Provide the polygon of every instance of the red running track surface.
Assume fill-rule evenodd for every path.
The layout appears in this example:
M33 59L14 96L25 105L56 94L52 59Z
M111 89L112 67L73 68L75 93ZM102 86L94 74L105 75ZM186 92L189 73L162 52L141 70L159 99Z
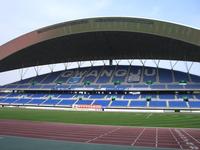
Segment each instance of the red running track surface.
M8 135L28 137L50 139L71 141L78 142L93 143L106 144L121 145L138 146L160 148L164 148L187 149L196 149L194 150L200 149L200 129L188 129L166 128L141 128L118 126L109 126L87 125L80 125L59 123L35 122L27 121L5 120L0 120L0 135Z

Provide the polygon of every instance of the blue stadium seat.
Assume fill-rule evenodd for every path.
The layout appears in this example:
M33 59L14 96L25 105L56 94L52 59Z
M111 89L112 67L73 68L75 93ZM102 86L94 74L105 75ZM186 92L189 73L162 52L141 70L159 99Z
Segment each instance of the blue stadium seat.
M177 98L182 99L184 98L193 99L193 95L191 94L179 94L178 93Z
M93 100L78 100L76 103L76 105L88 105L92 104Z
M62 94L58 97L61 98L71 98L75 96L74 94Z
M39 105L45 101L45 99L40 99L38 98L36 99L37 98L33 99L28 103L27 104L35 105Z
M144 99L148 98L146 97L151 97L151 99L157 99L157 94L141 94L141 98Z
M1 103L5 104L9 104L13 103L19 99L16 98L8 98L1 102Z
M169 107L173 107L182 108L187 108L187 105L185 101L169 101L168 104L169 102Z
M89 98L92 99L104 99L106 95L102 94L93 94L92 96L91 94Z
M59 74L60 76L61 71L57 72L55 72L48 74L48 76L43 80L42 80L41 84L47 84L54 83L54 81L57 77L58 79Z
M185 89L200 89L200 84L188 84L183 86L185 86Z
M55 85L51 85L45 84L47 85L43 85L42 88L43 89L53 89L57 86Z
M126 96L125 94L123 98L126 99L138 99L140 95L141 94L126 94Z
M200 77L199 76L190 74L191 80L192 82L196 83L200 83Z
M22 105L27 103L32 100L30 99L24 98L26 99L20 99L14 102L14 104L21 104Z
M122 95L120 94L110 94L105 97L109 99L115 97L117 99L121 99L122 97Z
M87 73L82 81L83 83L87 81L91 82L91 83L95 82L102 68L101 66L99 67L97 67L91 68L89 72Z
M56 105L65 106L71 106L77 101L75 100L62 100Z
M172 74L171 70L164 69L160 69L158 70L159 78L159 82L162 83L172 83L173 81Z
M157 82L156 78L157 74L157 69L155 68L146 67L144 68L143 77L143 82L147 83L146 82L148 81Z
M110 80L112 76L113 72L115 69L115 67L111 66L113 67L109 66L105 66L103 70L101 72L99 77L96 82L97 83L108 83Z
M139 83L141 81L142 71L142 67L136 66L132 66L130 69L129 74L127 76L127 82L130 83Z
M189 80L188 75L189 74L178 71L172 71L174 72L175 82L178 82L183 80L188 82Z
M184 89L184 86L183 85L175 84L171 84L167 85L167 88L170 89Z
M154 89L166 89L166 85L164 84L153 84L149 86L151 87L149 88Z
M130 103L130 107L147 107L147 102L145 101L136 101L132 100Z
M30 85L20 84L22 85L20 85L16 88L21 89L26 89L30 87Z
M113 100L110 106L113 107L127 107L129 101L125 100L115 100L114 102Z
M175 95L173 94L159 94L159 98L162 99L166 99L170 100L171 99L175 99Z
M109 105L110 101L108 100L95 100L93 104L94 105L100 105L104 108L105 108Z
M119 81L122 83L123 82L125 82L125 79L127 75L129 67L127 66L117 66L117 68L114 73L112 80L112 82Z
M192 108L200 108L200 101L192 101L188 102L191 109Z
M32 98L41 98L45 96L47 94L34 94L33 93Z
M134 88L138 88L141 89L139 88L143 89L144 88L145 89L149 87L149 85L143 84L137 84L133 85Z
M44 105L54 105L58 104L61 100L55 99L50 99L41 104Z
M149 103L149 107L166 107L167 105L166 106L166 101L150 101Z

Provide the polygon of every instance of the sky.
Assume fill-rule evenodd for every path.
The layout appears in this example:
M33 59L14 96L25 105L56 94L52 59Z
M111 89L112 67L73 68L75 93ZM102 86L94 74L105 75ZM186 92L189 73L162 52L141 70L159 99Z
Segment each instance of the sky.
M108 16L112 16L133 17L153 19L176 23L192 27L200 30L200 0L0 0L0 45L1 45L19 36L37 29L50 25L67 21L72 20L86 18ZM0 85L19 80L19 70L17 71L0 73ZM28 74L27 72L27 76L31 76L31 72L33 73L30 68ZM198 71L198 66L196 63L195 67L197 66Z

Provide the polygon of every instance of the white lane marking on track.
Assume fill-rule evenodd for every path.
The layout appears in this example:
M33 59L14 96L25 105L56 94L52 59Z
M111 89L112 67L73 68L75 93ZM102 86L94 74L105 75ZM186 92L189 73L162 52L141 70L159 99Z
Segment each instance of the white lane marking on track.
M132 146L134 146L137 141L143 133L144 132L146 128L143 128L143 129L137 137L133 142L131 145Z
M158 146L158 128L156 128L156 149Z
M178 144L179 145L182 150L183 148L178 140L172 131L173 130L169 128L169 130L172 136Z
M146 118L147 119L151 117L152 115L152 113L151 113L147 115Z
M190 149L194 150L192 149L196 150L200 149L192 142L187 138L189 137L186 137L182 132L181 134L181 130L183 133L185 131L182 130L175 129L175 131L184 142L189 148Z
M198 143L200 143L200 141L195 138L183 129L182 130L182 131L194 140Z
M122 128L120 127L118 128L116 128L108 132L102 134L94 138L87 141L85 142L87 143L91 142L97 139L107 135L116 131Z

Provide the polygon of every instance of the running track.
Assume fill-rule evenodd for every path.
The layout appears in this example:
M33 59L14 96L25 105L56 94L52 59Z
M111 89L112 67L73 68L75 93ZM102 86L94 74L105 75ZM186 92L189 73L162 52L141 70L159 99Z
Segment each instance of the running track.
M28 137L49 139L70 141L79 142L92 143L107 144L122 145L137 146L165 148L186 149L191 149L200 150L200 129L187 129L165 128L138 128L119 126L109 126L87 125L79 125L59 123L46 123L26 121L6 120L0 120L0 135L10 135Z

